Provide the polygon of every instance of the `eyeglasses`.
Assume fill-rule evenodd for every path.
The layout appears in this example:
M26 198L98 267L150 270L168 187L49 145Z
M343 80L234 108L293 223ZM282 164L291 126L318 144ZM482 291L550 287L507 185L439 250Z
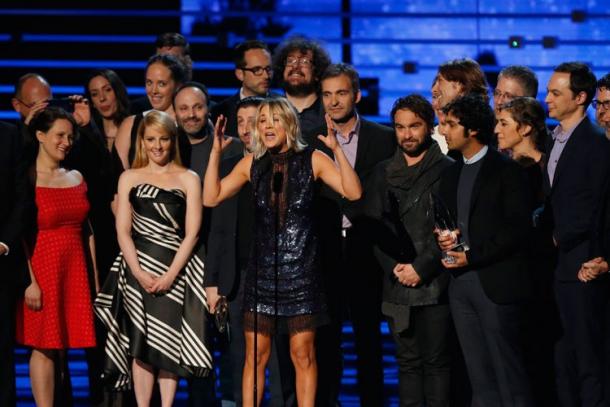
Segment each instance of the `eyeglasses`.
M273 69L269 66L264 67L260 66L254 66L256 67L248 68L244 67L240 68L241 70L250 72L254 75L257 76L261 76L265 71L269 77L270 76L271 76L273 72Z
M305 67L309 67L313 64L312 63L311 59L304 57L300 58L294 57L288 57L286 60L286 65L289 66L297 66L297 65Z
M593 108L597 109L599 106L599 108L603 108L603 110L610 110L610 99L602 101L595 99L592 101L592 104Z
M515 95L512 94L507 92L505 93L501 92L501 91L496 89L495 91L494 89L493 96L495 98L502 99L511 100L515 98Z
M36 105L37 102L27 103L20 99L16 97L14 98L21 104L27 108L30 109L35 105Z

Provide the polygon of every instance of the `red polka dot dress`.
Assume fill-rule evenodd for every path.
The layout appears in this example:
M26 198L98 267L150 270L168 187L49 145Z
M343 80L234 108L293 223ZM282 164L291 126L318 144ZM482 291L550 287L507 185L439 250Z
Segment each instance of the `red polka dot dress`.
M42 310L32 311L22 301L18 308L17 329L17 341L24 345L42 349L60 349L94 347L96 343L95 339L92 304L83 245L82 226L89 210L89 204L86 197L87 187L82 181L78 186L63 188L36 187L37 221L38 230L31 260L33 273L42 293Z

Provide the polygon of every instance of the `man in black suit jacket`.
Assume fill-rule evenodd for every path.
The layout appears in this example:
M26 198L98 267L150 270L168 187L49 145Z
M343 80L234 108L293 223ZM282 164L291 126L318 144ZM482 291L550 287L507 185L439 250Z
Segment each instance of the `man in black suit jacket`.
M249 40L237 45L234 51L235 71L236 78L241 82L241 86L238 92L234 95L218 103L211 111L211 116L214 123L221 113L227 120L225 133L233 137L238 137L237 120L237 105L239 101L245 98L254 96L265 97L269 96L269 90L273 76L273 70L271 64L271 54L266 44L257 40Z
M555 290L562 327L563 335L556 348L556 366L559 401L566 406L605 406L604 401L604 313L609 291L607 278L602 278L585 284L578 280L578 273L583 263L596 256L599 245L596 232L602 210L604 197L608 193L607 186L610 164L609 146L602 130L590 122L586 114L587 107L594 97L596 84L595 76L586 65L576 62L560 64L555 70L547 86L546 102L549 108L549 116L559 121L559 126L554 130L544 173L544 183L548 203L554 223L553 238L558 250L558 260L555 272Z
M0 299L0 352L2 356L0 364L0 406L11 406L16 404L13 351L16 303L18 297L30 283L30 279L25 257L23 253L21 237L25 227L34 217L31 191L27 180L26 167L22 159L22 139L15 126L0 122Z
M487 146L493 134L495 119L491 108L480 96L468 95L457 99L445 107L441 129L450 149L459 151L463 156L444 172L440 184L439 195L457 222L458 230L447 234L439 231L438 240L441 247L452 259L443 258L442 263L452 274L449 291L451 310L460 343L465 359L473 393L472 405L510 407L533 406L527 376L522 359L519 335L522 311L519 302L525 300L530 293L530 282L526 250L531 217L527 179L522 167ZM466 245L466 251L451 250L458 235Z
M351 204L328 188L322 187L318 207L321 219L321 252L331 325L318 330L317 341L319 371L317 405L326 406L336 404L342 370L341 345L341 326L343 314L347 310L353 325L357 357L358 388L361 406L383 406L383 380L380 327L381 315L381 271L373 253L372 242L364 225L358 218L362 216L362 201ZM369 121L358 115L355 107L361 97L358 74L351 66L343 64L333 64L321 75L322 99L327 116L327 123L331 124L345 153L364 185L377 164L393 155L396 150L396 139L392 129ZM307 143L333 156L316 137L321 134L326 134L329 129L325 126L305 135Z

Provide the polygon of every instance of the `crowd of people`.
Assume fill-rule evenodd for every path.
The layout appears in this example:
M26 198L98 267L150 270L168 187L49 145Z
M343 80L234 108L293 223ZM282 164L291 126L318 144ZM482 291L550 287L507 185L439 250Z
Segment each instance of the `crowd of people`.
M333 63L326 50L313 40L293 36L272 50L262 41L250 40L235 46L235 76L241 85L234 95L214 104L205 85L194 80L189 44L181 34L167 33L157 37L156 51L145 67L146 98L131 99L119 75L108 68L91 72L82 95L54 99L51 85L38 73L25 73L16 83L12 105L21 118L15 125L0 122L0 283L1 338L0 405L15 406L14 343L30 348L29 376L37 406L68 405L71 397L65 350L86 348L91 405L173 405L180 377L188 380L189 406L214 406L222 400L240 406L261 405L267 376L271 406L338 406L343 367L342 326L347 319L353 325L359 402L364 407L385 405L380 321L387 320L395 344L400 406L596 407L609 406L608 331L610 232L610 73L598 80L586 63L566 62L556 66L546 86L544 104L536 99L540 88L535 73L526 66L507 66L499 73L497 85L491 90L480 66L468 57L442 63L431 85L432 101L414 93L395 100L387 127L364 118L356 108L362 96L358 71L346 63ZM590 104L595 109L597 125L586 114ZM544 107L557 126L549 131ZM276 82L283 95L270 91Z

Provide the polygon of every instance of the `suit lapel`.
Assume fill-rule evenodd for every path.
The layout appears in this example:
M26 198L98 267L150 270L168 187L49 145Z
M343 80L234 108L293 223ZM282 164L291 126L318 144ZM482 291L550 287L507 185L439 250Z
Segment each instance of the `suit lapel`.
M486 184L488 179L490 175L494 173L493 166L495 162L497 152L491 148L489 148L488 151L482 159L483 160L474 183L471 196L470 205L470 215L479 197L481 190L482 186Z
M369 131L368 123L361 116L360 121L360 129L358 135L358 142L357 147L356 158L354 168L356 172L360 175L361 171L365 167L366 153L372 137Z
M554 175L553 180L553 184L550 191L552 191L560 178L560 176L563 171L568 165L570 157L573 153L576 148L576 146L579 142L580 137L579 136L580 132L586 127L589 122L588 117L585 117L578 125L574 130L568 140L560 156L556 166Z

